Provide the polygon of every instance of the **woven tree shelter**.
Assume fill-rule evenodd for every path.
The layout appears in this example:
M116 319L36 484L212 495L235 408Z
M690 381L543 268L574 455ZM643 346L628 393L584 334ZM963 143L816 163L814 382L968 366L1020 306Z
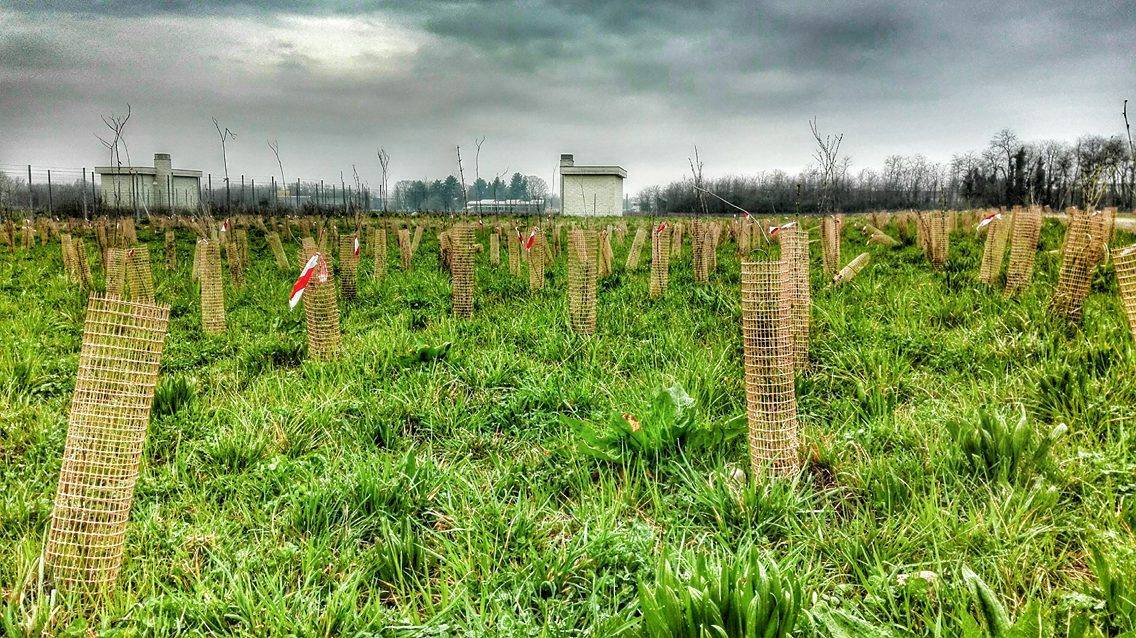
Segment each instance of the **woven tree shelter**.
M126 261L125 250L117 247L107 248L105 260L106 270L105 290L107 295L121 298L125 295L126 279Z
M129 298L134 300L152 303L154 299L154 288L152 271L148 248L144 245L139 245L125 250L126 267L125 267Z
M490 265L495 267L500 265L500 233L493 231L489 237L489 261Z
M226 314L224 302L224 283L221 265L219 241L202 239L197 242L201 255L199 268L200 300L203 330L207 334L220 334L226 331Z
M510 275L515 276L520 276L521 248L521 240L519 230L508 234L508 266Z
M405 271L409 271L411 267L413 251L409 231L407 228L399 228L397 232L397 238L399 249L401 267Z
M986 236L980 268L979 278L981 283L993 287L997 285L1002 273L1002 269L1012 221L1005 216L1000 219L992 218L986 227Z
M298 259L300 268L303 268L314 254L319 251L318 245L316 243L311 237L303 237L301 240L300 250L298 254Z
M669 270L671 243L671 229L664 224L660 224L652 229L651 269L650 273L649 292L651 298L659 298L665 294L669 284Z
M345 235L340 238L339 245L339 277L341 290L345 300L353 300L356 296L356 278L358 258L354 251L355 235Z
M1118 284L1118 290L1120 298L1132 336L1136 340L1136 244L1132 244L1118 251L1114 256L1114 263Z
M308 356L315 360L328 361L335 359L338 354L340 342L339 316L334 277L325 255L318 252L319 258L314 273L304 290L302 301L304 306L308 344Z
M423 237L424 229L424 225L418 224L420 225L416 225L414 234L410 246L411 253L412 255L418 248L420 244Z
M782 281L793 278L786 261L743 261L741 265L741 311L749 446L752 475L789 476L799 471L797 411L794 380L794 352L791 311L781 287Z
M85 243L82 237L74 237L72 241L75 261L80 280L85 290L92 290L94 286Z
M287 270L291 267L283 246L282 241L278 232L273 231L268 233L266 237L268 245L273 255L277 267L282 270Z
M245 278L245 267L242 252L236 240L232 237L232 233L228 233L231 235L222 242L227 262L232 283L234 287L239 288L243 286Z
M707 253L710 234L708 230L708 222L696 219L692 223L691 236L693 280L698 283L707 283L709 278L708 259Z
M386 275L388 254L387 239L386 230L382 228L375 228L372 235L373 253L374 264L373 265L373 274L375 279L381 279Z
M125 535L168 325L169 307L93 295L88 303L76 383L70 409L65 446L44 554L44 567L53 582L66 588L90 594L105 594L113 587L122 563Z
M832 280L833 286L838 286L852 279L870 263L870 254L865 252L858 255L833 276Z
M809 338L811 319L811 299L808 232L797 223L781 229L777 234L781 247L781 259L784 274L780 284L781 291L787 297L792 325L791 333L794 345L793 358L795 369L802 372L808 369Z
M1105 224L1099 222L1104 216L1098 212L1091 215L1085 211L1072 210L1070 214L1070 219L1062 252L1062 262L1057 285L1050 303L1050 309L1057 316L1071 322L1079 322L1082 316L1084 299L1089 295L1093 271L1103 258Z
M569 232L567 264L568 278L568 309L570 326L573 331L582 334L589 335L594 333L596 324L598 241L596 231L574 229Z
M837 272L841 258L840 250L841 246L841 233L843 226L843 215L825 215L821 220L820 226L822 249L822 262L825 276L831 277Z
M638 269L639 261L643 247L647 239L647 230L640 226L636 231L629 250L625 264L626 271L634 271Z
M177 262L176 239L175 234L173 230L167 230L164 234L164 247L166 267L167 271L174 271L177 267Z
M79 281L78 269L71 235L68 233L63 233L60 238L61 255L64 269L64 273L69 282L75 283Z
M543 233L538 232L535 237L532 247L526 251L526 255L529 271L529 286L530 292L538 292L543 289L545 282L545 267L546 263L545 244Z
M672 241L670 257L674 259L680 259L682 254L684 227L683 223L677 222L672 225L672 232L671 237Z
M599 231L599 244L597 252L597 274L598 278L603 278L609 276L613 273L614 254L611 242L611 238L612 230L610 226L607 228Z
M1014 296L1022 291L1030 283L1042 224L1041 208L1032 206L1027 208L1015 208L1013 215L1013 225L1011 235L1010 257L1006 272L1006 281L1004 293L1007 296Z
M450 247L449 254L451 278L452 307L454 315L460 317L471 317L473 313L473 301L475 289L474 250L474 230L472 226L464 224L460 224L448 231Z

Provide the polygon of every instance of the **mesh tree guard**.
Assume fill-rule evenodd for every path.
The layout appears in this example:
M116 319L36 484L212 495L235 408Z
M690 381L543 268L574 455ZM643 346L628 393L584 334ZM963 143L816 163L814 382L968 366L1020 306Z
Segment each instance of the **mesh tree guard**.
M148 248L143 245L130 248L125 250L126 267L126 277L130 298L141 302L154 303L154 290L152 272Z
M105 286L107 295L122 298L125 292L125 251L120 248L108 248L105 260L106 262L106 279Z
M527 258L529 269L529 286L530 292L538 292L543 289L545 281L545 242L543 233L538 232L535 237L533 245L527 252Z
M860 254L856 257L833 276L832 282L834 286L838 286L852 279L862 270L867 266L870 260L870 254L865 252Z
M340 238L339 247L339 275L341 291L345 300L353 300L356 296L356 275L358 258L354 252L355 235L345 235Z
M692 269L694 281L698 283L707 283L709 278L708 257L707 253L709 252L708 243L710 239L707 222L696 219L692 222L691 242L692 248Z
M473 313L473 300L475 288L474 257L474 231L472 226L462 224L455 227L449 231L450 241L450 262L452 297L452 306L454 315L460 317L471 317Z
M773 476L787 476L799 471L796 397L795 396L791 307L781 289L781 280L793 277L784 261L743 261L741 265L741 310L749 447L752 473L754 477L767 473Z
M68 233L63 233L60 238L61 255L63 262L64 272L67 279L73 283L79 281L77 266L71 235Z
M279 233L275 232L269 232L266 236L267 242L272 253L277 267L282 270L288 270L290 267Z
M680 259L682 254L684 226L682 223L674 223L672 233L671 258Z
M318 246L312 238L308 237L303 237L301 240L301 247L298 255L299 261L299 267L302 269L316 252L318 252Z
M490 234L489 241L489 259L490 265L495 267L500 265L500 235L497 231Z
M399 228L397 235L398 243L400 254L400 262L401 266L404 271L409 271L411 267L411 260L413 251L411 245L411 240L408 228Z
M1002 219L992 218L987 226L987 233L981 262L979 279L984 284L992 287L996 286L1002 272L1002 267L1005 257L1005 250L1009 235L1011 222L1009 218L1003 217Z
M520 232L518 230L508 234L508 264L510 275L515 276L520 276L521 244Z
M613 271L614 255L611 240L612 229L609 227L598 231L597 236L598 245L597 245L595 258L596 262L597 278L601 279L611 275Z
M202 267L205 242L208 240L200 239L195 243L193 260L191 270L191 281L199 281Z
M224 302L224 286L220 255L219 241L202 239L197 242L201 253L201 262L199 268L200 294L201 312L203 329L206 334L219 334L226 331L226 316Z
M1103 235L1106 230L1105 225L1091 218L1087 212L1074 210L1070 214L1070 221L1067 229L1058 283L1050 304L1051 310L1055 315L1071 322L1079 322L1082 316L1084 300L1090 291L1091 281L1093 272L1103 256ZM1094 217L1102 219L1101 213L1095 213Z
M809 259L808 234L798 223L780 230L777 234L781 244L781 261L783 265L783 274L780 288L787 298L790 311L792 340L794 345L793 358L795 369L802 372L808 369L809 336L811 319L811 297Z
M317 361L331 361L337 356L340 342L339 317L335 288L335 282L325 256L321 252L315 272L305 288L302 300L304 306L308 343L308 356Z
M1015 209L1013 216L1013 226L1011 238L1010 258L1006 273L1005 296L1014 296L1023 290L1030 282L1041 228L1042 217L1040 208L1032 207Z
M651 298L659 298L665 294L669 283L669 269L671 242L670 229L664 224L660 224L652 229L652 245L651 268L649 286L649 293Z
M386 273L388 255L386 230L382 228L376 228L373 232L372 245L373 243L374 275L375 279L380 279L384 277Z
M44 554L44 565L55 583L85 593L105 593L113 586L122 562L125 534L135 488L161 356L168 327L169 307L92 295L88 302L76 384L71 404L66 441Z
M917 225L921 245L925 255L935 268L940 268L946 263L949 246L949 215L944 211L927 211L918 214Z
M647 237L647 233L645 229L641 227L637 229L632 241L626 260L625 267L626 271L634 271L638 269L639 261L643 247L646 242Z
M1118 284L1118 290L1132 336L1136 340L1136 243L1122 249L1115 254L1114 263Z
M75 237L72 241L74 252L74 256L78 274L84 289L89 290L93 289L93 280L88 258L87 250L83 238L79 237Z
M226 241L222 242L227 260L231 279L234 287L239 288L243 286L244 280L244 265L241 251L235 240L230 236Z
M420 244L423 236L424 228L422 225L417 225L414 234L412 242L410 244L410 250L412 255L416 251Z
M175 235L174 230L167 230L164 234L164 246L166 267L168 271L174 271L177 267L177 257Z
M840 262L840 250L841 232L843 225L841 215L825 215L821 220L822 259L824 274L830 277L835 274Z
M595 232L581 229L574 229L569 232L567 264L568 276L568 307L570 328L575 332L587 335L594 334L596 322L597 268L597 236Z

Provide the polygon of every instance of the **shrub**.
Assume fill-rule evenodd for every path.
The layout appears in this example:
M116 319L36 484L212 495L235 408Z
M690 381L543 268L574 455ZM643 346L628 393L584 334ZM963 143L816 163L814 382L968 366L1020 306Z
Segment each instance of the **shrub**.
M640 418L630 413L613 412L605 423L596 423L561 415L562 423L577 434L576 450L583 454L608 461L620 461L636 455L658 457L666 452L685 447L705 447L732 438L742 430L715 429L697 425L695 402L679 385L658 391L644 416Z

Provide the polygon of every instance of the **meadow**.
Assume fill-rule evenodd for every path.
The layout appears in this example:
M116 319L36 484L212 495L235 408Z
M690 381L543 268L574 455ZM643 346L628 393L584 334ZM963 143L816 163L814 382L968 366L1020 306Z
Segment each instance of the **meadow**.
M725 242L708 285L694 283L689 242L671 262L669 289L661 300L648 297L649 247L637 272L622 269L629 241L615 247L615 273L600 281L596 334L580 336L568 327L564 255L550 267L540 293L478 252L473 318L451 316L449 275L438 263L438 236L428 231L406 272L392 248L385 278L375 279L365 255L354 300L340 302L343 349L334 362L307 359L303 309L286 306L296 270L278 270L261 232L249 230L253 259L241 289L226 283L227 333L205 336L190 271L194 234L178 231L178 268L166 269L161 232L139 227L152 256L157 301L171 305L170 325L117 588L92 610L49 586L41 565L75 380L87 294L64 277L59 242L0 254L0 623L6 635L509 636L1120 636L1136 630L1136 356L1111 265L1097 267L1081 325L1070 326L1049 313L1065 227L1051 218L1043 227L1033 280L1023 294L1011 299L977 281L984 240L968 225L953 233L946 267L934 270L908 228L884 227L901 245L872 245L851 222L842 236L843 261L868 250L872 264L844 286L829 287L813 232L811 368L795 381L805 470L785 481L749 475L739 312L739 255ZM612 425L626 413L640 424L634 436ZM693 626L708 618L723 619L720 631ZM780 620L744 626L764 613ZM1122 231L1112 246L1135 241Z

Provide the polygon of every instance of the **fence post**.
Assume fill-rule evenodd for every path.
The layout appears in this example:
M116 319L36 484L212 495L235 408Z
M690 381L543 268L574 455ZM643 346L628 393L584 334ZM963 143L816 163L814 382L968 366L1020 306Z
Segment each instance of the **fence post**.
M53 198L52 187L51 172L49 168L47 171L48 199L48 211L49 217L53 212Z
M300 180L298 177L297 180L295 195L295 208L298 210L300 207Z
M83 174L81 191L82 209L83 216L85 221L87 218L87 201L86 196L87 172L85 166L83 169Z
M27 165L28 185L28 206L29 212L33 207L33 202L32 179L32 174L31 165Z
M278 202L278 194L276 189L276 185L274 176L271 176L271 190L273 199L271 207L274 211Z

